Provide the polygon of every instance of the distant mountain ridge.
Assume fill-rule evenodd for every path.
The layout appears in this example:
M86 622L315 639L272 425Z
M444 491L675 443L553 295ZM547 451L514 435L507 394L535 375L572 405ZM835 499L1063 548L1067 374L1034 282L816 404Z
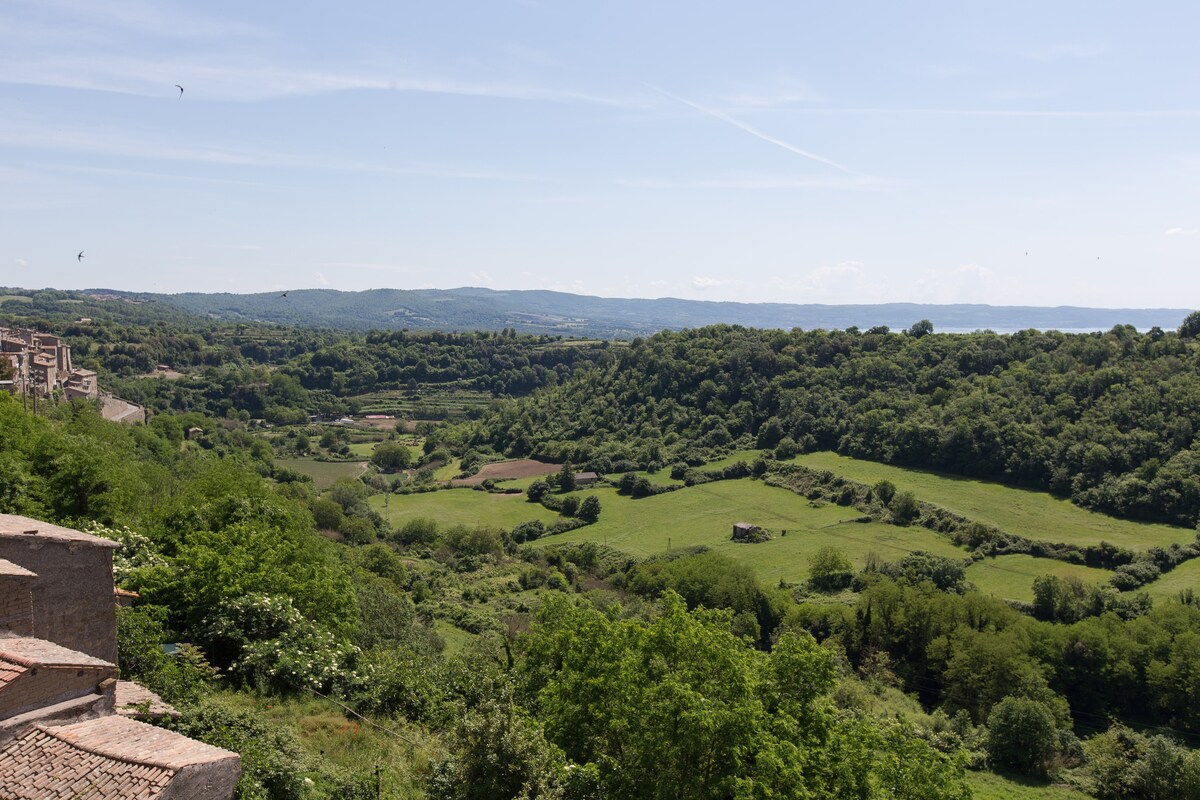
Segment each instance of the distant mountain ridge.
M722 323L761 328L839 329L885 325L894 330L905 329L919 320L930 319L936 331L949 332L988 329L1004 332L1031 328L1070 331L1107 330L1118 324L1130 324L1142 331L1154 326L1176 329L1190 309L1109 309L1066 306L1055 307L896 303L843 305L721 302L669 298L651 299L605 298L542 290L496 290L470 287L453 289L380 289L352 292L324 289L309 289L253 294L206 293L154 294L93 290L126 297L160 301L195 314L226 320L242 320L350 330L383 329L500 330L508 327L521 332L618 338L649 334L666 328L677 329Z

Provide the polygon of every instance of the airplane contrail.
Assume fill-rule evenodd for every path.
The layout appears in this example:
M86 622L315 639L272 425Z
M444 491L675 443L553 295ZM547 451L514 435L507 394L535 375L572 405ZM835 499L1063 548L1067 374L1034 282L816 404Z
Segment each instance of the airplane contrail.
M713 109L708 108L649 84L644 84L653 90L667 97L705 114L738 128L762 140L809 159L835 168L852 175L858 175L855 171L840 163L799 147L763 132L747 124Z

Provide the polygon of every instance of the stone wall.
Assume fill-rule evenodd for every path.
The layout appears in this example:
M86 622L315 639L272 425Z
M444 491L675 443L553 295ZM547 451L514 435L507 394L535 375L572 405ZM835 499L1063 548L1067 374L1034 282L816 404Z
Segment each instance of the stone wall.
M20 636L31 636L33 624L33 605L31 587L33 576L0 576L0 631L8 631Z
M115 677L115 667L72 667L42 666L29 669L0 688L0 719L16 716L40 708L47 707L78 698L96 694L98 685L107 678Z
M0 557L36 573L30 583L33 605L31 635L113 663L117 662L116 639L116 620L110 548L81 541L66 541L36 535L0 536Z

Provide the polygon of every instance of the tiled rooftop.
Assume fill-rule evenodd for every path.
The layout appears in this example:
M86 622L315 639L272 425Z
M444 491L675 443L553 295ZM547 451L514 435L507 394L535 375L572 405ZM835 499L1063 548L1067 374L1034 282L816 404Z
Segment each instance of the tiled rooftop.
M36 573L4 559L0 559L0 577L12 576L13 577L36 577Z
M69 742L38 728L11 743L0 751L0 790L5 798L16 800L64 800L80 798L91 800L152 800L160 795L174 776L175 770L150 766L140 766L75 747Z
M23 666L68 666L91 667L113 667L114 665L106 661L62 646L45 640L28 637L8 637L0 636L0 659Z
M2 689L14 680L26 672L30 667L26 665L14 663L0 658L0 689Z
M46 732L82 750L107 757L175 771L191 765L210 763L239 757L235 753L190 739L180 734L120 716L107 716L64 726L43 728Z
M17 515L0 514L0 538L31 537L35 536L45 539L89 544L102 547L117 548L119 544L113 541L49 523Z

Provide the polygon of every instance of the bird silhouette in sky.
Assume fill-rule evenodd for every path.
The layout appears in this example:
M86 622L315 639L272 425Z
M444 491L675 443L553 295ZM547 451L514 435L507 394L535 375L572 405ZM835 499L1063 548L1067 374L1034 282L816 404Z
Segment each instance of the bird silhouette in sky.
M84 257L84 251L80 251L77 256L77 260L81 261Z
M179 97L181 98L184 92L183 86L176 84L175 83L175 87L180 90L179 91Z

